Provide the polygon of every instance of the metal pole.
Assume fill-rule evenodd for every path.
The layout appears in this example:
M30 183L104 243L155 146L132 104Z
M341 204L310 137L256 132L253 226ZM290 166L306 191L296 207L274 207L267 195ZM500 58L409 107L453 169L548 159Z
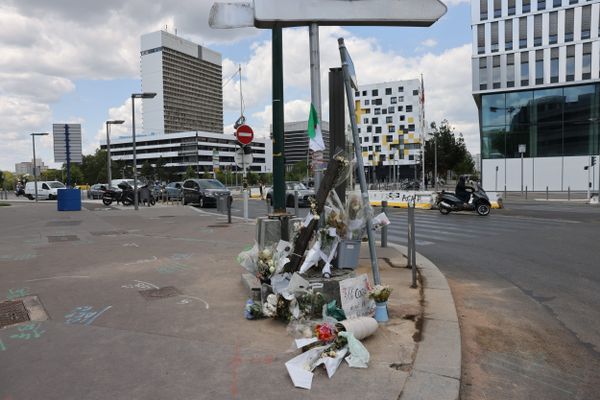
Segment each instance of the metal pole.
M294 213L297 217L299 214L299 203L298 192L296 189L294 192Z
M348 109L350 117L356 160L362 200L364 204L369 204L369 198L364 170L362 155L356 120L354 117L355 110L352 87L349 69L349 65L352 63L345 47L343 38L339 38L338 40L342 64L347 100ZM380 276L376 252L375 241L373 235L373 224L371 218L367 218L367 231L374 284L380 284Z
M549 197L548 186L546 186L546 200L549 200Z
M381 235L381 247L383 248L387 247L387 225L382 226ZM387 215L387 212L386 214L388 204L386 200L382 201L382 212Z
M243 213L244 221L247 222L248 218L248 193L245 191L244 190L242 195L243 199Z
M280 26L272 28L272 97L273 131L273 197L274 213L286 214L285 199L285 176L284 153L284 109L283 67L282 30Z
M110 137L109 127L110 125L108 120L106 123L106 129L107 151L107 172L108 188L106 189L110 189L112 180L111 163Z
M523 180L524 182L523 175L523 167L524 157L524 153L521 153L521 195L523 195Z
M136 166L137 162L136 157L136 147L135 124L135 113L134 104L135 98L132 94L131 100L132 108L132 137L133 159L133 165L134 187L134 210L138 210L137 176L137 170Z
M591 184L590 177L591 171L590 171L592 167L591 164L591 156L588 157L587 180L587 199L589 202L591 195L591 191L590 193L591 188Z
M435 190L437 193L438 189L438 179L437 174L438 176L437 165L438 167L437 160L437 133L435 133L434 136L434 174Z
M35 141L35 136L36 135L32 134L33 152L33 168L34 182L35 200L36 204L38 202L38 198L37 179L37 169L36 162Z
M228 224L231 224L232 219L231 216L232 201L233 199L231 195L229 195L227 199L227 214Z
M309 27L309 41L310 63L311 96L311 101L316 110L320 125L322 113L321 110L321 89L320 66L319 30L318 24L312 23ZM323 157L323 152L313 152L313 163L316 191L319 188L322 177L321 165Z
M525 186L525 199L529 198L528 197L528 188L529 187Z
M417 282L416 269L417 265L416 258L416 243L415 220L415 199L413 196L412 203L412 220L411 224L412 240L412 281L411 288L417 288Z
M495 191L497 192L498 175L498 166L496 166L495 169Z
M570 202L571 197L570 186L568 188L568 199Z
M70 149L69 132L69 128L68 124L65 124L65 141L66 155L67 177L67 188L69 189L71 188L71 184L70 163Z

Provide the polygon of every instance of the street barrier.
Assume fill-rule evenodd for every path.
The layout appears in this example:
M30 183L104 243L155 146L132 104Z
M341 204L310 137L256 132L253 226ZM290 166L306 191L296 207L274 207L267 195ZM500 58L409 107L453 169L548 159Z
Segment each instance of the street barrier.
M386 200L389 207L402 208L408 208L409 201L414 198L416 203L414 207L422 209L432 209L435 203L435 192L425 191L415 192L417 191L383 191L376 190L372 191L369 191L369 198L371 206L379 206Z

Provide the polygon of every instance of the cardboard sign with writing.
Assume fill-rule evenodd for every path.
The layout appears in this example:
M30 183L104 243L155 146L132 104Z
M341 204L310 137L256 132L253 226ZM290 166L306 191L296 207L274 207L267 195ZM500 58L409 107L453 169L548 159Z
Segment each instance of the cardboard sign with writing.
M341 306L345 313L347 318L354 318L362 316L368 316L372 315L375 307L374 301L368 297L369 284L367 275L364 274L357 277L347 279L340 281L340 288Z

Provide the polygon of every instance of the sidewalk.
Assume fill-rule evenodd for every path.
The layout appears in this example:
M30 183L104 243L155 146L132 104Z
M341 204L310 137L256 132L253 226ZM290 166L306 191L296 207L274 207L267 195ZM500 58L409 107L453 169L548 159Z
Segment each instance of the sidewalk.
M394 286L389 309L392 320L363 342L372 355L368 370L358 370L343 364L331 380L321 371L316 374L311 391L294 388L283 364L297 353L290 350L292 341L282 323L269 320L247 321L242 314L247 295L239 278L242 271L234 259L241 249L253 242L255 225L236 222L230 226L223 224L222 218L188 207L154 207L135 210L101 209L59 214L54 203L17 203L0 209L4 229L0 233L0 298L7 299L36 294L49 319L0 329L0 399L282 399L364 398L374 399L410 399L457 399L460 373L460 339L453 302L443 276L426 259L420 259L425 285L423 306L420 290L410 289L410 271L402 266L401 248L380 249L382 281ZM138 291L169 287L158 293L162 298L146 299ZM420 342L413 341L419 316L422 312L425 318ZM370 273L369 261L363 259L360 272Z

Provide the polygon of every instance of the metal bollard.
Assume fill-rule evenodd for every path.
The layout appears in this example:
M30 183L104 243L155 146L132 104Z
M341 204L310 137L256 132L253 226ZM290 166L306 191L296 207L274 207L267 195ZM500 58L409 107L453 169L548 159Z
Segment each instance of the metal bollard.
M525 190L525 199L528 199L528 188L526 185Z
M299 214L299 199L298 197L299 195L297 190L295 190L294 193L294 213L297 217Z
M233 198L230 194L227 199L227 216L228 224L231 224L232 219L231 216L232 204Z
M244 221L247 222L248 218L248 195L247 191L244 190L243 193L243 213Z
M504 187L504 199L508 198L507 197L507 193L506 184Z
M570 185L568 188L568 201L570 201L571 197Z
M271 214L271 204L269 199L267 197L265 201L266 207L267 215Z
M386 249L387 245L387 225L384 225L381 230L381 247ZM387 217L387 213L386 210L388 204L386 200L382 201L382 211Z
M413 288L417 288L416 277L416 249L415 226L415 207L414 198L408 202L408 231L409 235L408 240L409 266L412 270L412 283L410 287Z
M549 200L549 190L547 185L546 190L546 200Z

